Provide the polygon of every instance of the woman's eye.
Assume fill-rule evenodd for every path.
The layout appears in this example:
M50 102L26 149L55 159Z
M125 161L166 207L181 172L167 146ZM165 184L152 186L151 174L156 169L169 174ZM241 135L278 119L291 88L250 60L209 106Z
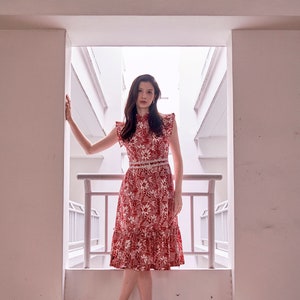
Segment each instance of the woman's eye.
M149 90L151 91L145 91L147 94L152 95L153 93L153 91ZM138 93L143 93L143 90L138 90Z

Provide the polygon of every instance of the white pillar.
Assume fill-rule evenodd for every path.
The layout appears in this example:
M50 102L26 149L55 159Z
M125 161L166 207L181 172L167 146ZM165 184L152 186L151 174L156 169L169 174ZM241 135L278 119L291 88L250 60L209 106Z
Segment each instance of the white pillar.
M231 168L234 180L231 184L230 196L234 198L234 208L233 212L235 237L232 245L234 250L233 268L234 300L269 300L298 299L300 291L298 281L300 274L299 264L300 226L299 196L300 192L300 77L300 31L276 30L261 31L257 30L242 30L232 32L232 40L229 45L231 77L232 89L230 93L229 106L233 115L233 154Z
M0 32L0 97L1 101L0 118L0 130L1 150L0 163L1 167L0 184L1 198L0 221L1 250L0 263L1 268L0 279L1 299L41 299L58 300L63 299L63 280L64 276L63 265L64 159L64 113L66 34L64 30L9 30Z

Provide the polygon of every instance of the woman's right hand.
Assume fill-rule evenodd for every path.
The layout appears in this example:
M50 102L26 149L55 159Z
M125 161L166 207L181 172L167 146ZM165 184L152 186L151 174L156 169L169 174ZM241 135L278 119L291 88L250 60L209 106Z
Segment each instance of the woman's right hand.
M112 146L116 143L118 142L118 139L117 130L115 126L112 131L106 136L95 143L92 143L82 132L79 128L76 123L72 118L71 113L71 100L69 95L66 95L65 100L65 117L68 122L73 133L79 143L87 154L92 154L103 151L104 150Z
M70 121L71 119L71 101L69 95L66 95L65 111L65 117L67 121Z

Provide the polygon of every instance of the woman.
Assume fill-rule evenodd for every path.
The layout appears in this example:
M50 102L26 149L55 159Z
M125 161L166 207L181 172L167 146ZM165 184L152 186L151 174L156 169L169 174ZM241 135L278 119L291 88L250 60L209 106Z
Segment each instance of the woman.
M182 199L181 195L183 167L175 118L174 114L161 115L157 109L157 102L161 94L158 84L150 74L138 76L132 83L125 108L125 122L116 122L115 128L104 138L93 144L83 135L71 117L70 100L67 95L66 100L66 117L75 136L85 151L90 154L102 151L118 142L126 148L129 159L129 167L124 177L120 190L114 233L113 233L110 265L117 268L124 269L123 281L119 300L127 300L137 284L141 300L152 300L152 281L150 269L161 270L168 270L173 266L178 266L184 263L180 231L178 225L177 216L182 207ZM174 162L174 169L175 189L168 159L169 147L170 147Z

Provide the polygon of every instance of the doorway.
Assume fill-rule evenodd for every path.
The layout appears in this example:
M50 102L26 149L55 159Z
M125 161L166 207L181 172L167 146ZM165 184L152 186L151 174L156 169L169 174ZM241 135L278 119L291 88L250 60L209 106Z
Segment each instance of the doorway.
M185 173L221 173L224 179L216 185L216 200L218 211L216 215L218 219L217 230L218 243L216 245L220 254L219 266L228 266L228 241L227 218L228 206L227 185L227 117L226 76L226 48L222 47L75 47L72 51L72 70L71 95L75 121L93 142L106 135L114 125L115 120L123 120L123 110L130 84L135 77L144 73L151 73L157 79L162 91L162 96L159 102L159 110L163 113L175 112L179 130ZM84 194L83 183L77 180L77 173L124 173L128 165L127 156L123 148L116 146L103 153L90 156L85 155L71 134L70 178L70 201L75 208L70 215L70 220L82 217ZM197 203L195 208L198 212L195 216L194 224L200 230L195 233L197 244L206 246L201 237L201 223L205 224L207 204ZM186 208L180 216L183 236L190 237L190 230L186 221L189 217L190 206L187 201ZM100 201L93 201L94 218L101 220L105 218L103 214L104 208ZM77 246L82 247L83 229L79 234L72 230L68 230L75 237L70 248L78 250ZM116 199L111 202L109 217L111 221L108 232L112 232ZM103 244L105 234L103 230L95 228L95 232L99 234L99 240L95 243ZM187 267L197 267L194 258L187 257ZM190 238L183 238L186 249L192 245ZM68 263L77 267L81 265L76 257L76 264ZM78 226L70 223L71 228ZM79 255L83 256L82 251L78 251Z

